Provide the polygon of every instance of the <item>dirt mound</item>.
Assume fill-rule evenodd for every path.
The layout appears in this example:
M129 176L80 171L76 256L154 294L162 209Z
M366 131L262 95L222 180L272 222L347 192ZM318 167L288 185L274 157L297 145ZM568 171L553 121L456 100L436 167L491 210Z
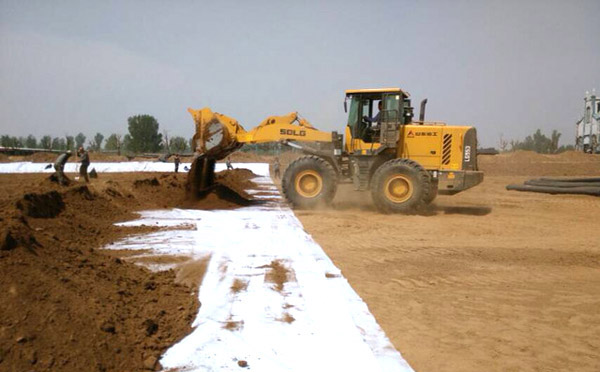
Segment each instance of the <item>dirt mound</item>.
M523 162L540 161L544 160L545 155L537 153L534 151L519 150L513 152L505 153L497 155L498 156L507 158L511 161L518 162Z
M227 192L227 188L246 200L252 200L251 195L245 190L256 189L257 185L250 180L258 176L248 169L232 169L234 170L229 170L218 172L215 177L215 182L224 187L220 187L221 192Z
M48 162L49 163L54 163L54 162L59 155L60 154L53 153L43 152L39 152L31 155L25 156L22 159L22 161L26 161L42 163Z
M519 151L512 153L504 153L492 156L479 156L478 159L479 168L484 171L486 175L501 176L589 176L600 175L600 155L594 155L579 153L571 151L559 154L539 154L529 151Z
M269 162L272 157L265 155L259 155L252 152L247 152L237 151L228 156L231 162L250 163L265 162ZM221 162L225 162L224 160Z
M149 178L138 180L135 181L134 184L135 187L148 186L159 186L160 184L157 178L155 177L151 177L153 178Z
M176 275L173 271L154 273L96 249L132 232L131 228L115 227L113 222L131 219L133 210L174 205L175 201L160 194L183 194L183 184L169 174L155 187L134 187L137 175L128 175L120 182L104 180L89 184L64 187L48 182L46 175L0 175L0 283L0 370L37 371L134 371L151 370L158 367L157 361L162 352L190 331L191 320L196 313L198 304L192 288L174 283Z
M18 201L16 205L19 210L23 211L25 216L37 218L52 218L57 216L64 210L65 206L61 195L56 191L48 191L50 192L40 194L34 193L25 194L22 199Z
M595 162L600 161L600 157L597 155L586 154L586 153L574 151L567 151L554 155L559 159L576 161L581 162Z
M226 209L249 205L253 203L258 203L246 190L257 188L257 185L250 180L257 176L247 169L239 169L227 170L217 173L211 171L212 164L198 160L192 164L192 168L188 173L186 185L186 198L179 206L183 208L202 209Z
M0 233L0 251L7 251L12 250L18 247L23 247L32 250L39 245L33 234L31 229L27 223L26 219L21 217L13 217L7 221Z

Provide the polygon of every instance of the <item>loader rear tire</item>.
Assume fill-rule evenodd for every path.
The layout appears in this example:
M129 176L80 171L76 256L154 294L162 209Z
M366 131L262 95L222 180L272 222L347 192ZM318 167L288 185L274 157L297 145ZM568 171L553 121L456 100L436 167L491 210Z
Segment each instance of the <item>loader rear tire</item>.
M375 171L371 183L371 194L374 203L379 210L384 213L414 213L418 211L429 202L433 200L430 196L431 186L431 179L429 174L423 167L413 160L407 159L394 159L386 162Z
M331 204L337 189L337 175L331 164L319 156L307 155L299 158L290 163L284 173L282 180L282 191L287 201L295 208L308 209Z

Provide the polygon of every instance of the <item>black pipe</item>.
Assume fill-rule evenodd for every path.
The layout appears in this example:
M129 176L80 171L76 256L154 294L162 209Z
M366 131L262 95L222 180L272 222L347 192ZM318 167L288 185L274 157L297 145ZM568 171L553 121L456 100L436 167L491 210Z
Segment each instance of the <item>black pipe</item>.
M553 187L538 186L520 185L509 185L505 188L508 190L525 191L542 193L557 194L578 194L585 195L600 196L600 187L573 187L569 188Z
M419 120L420 122L424 122L425 118L425 109L427 102L427 98L426 98L421 101L420 108Z
M600 182L568 182L550 181L530 180L528 181L524 181L525 185L538 186L562 187L568 188L571 187L600 187Z
M600 182L600 177L592 177L590 178L544 178L534 179L534 181L555 182Z

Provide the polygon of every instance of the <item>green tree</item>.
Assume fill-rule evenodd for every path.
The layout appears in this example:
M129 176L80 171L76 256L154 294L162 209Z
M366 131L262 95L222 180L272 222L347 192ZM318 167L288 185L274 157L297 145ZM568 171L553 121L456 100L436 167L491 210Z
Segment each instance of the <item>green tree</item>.
M187 141L185 138L178 136L170 138L170 151L174 153L182 153L187 151L188 145Z
M126 151L132 151L131 148L131 142L132 140L131 135L127 134L123 137L122 145L122 149Z
M36 137L30 134L26 139L25 142L25 147L30 148L37 148L38 145Z
M559 149L559 141L562 134L555 130L552 133L550 138L543 134L539 128L533 135L528 136L522 141L511 141L511 151L519 150L523 150L534 151L538 153L557 153Z
M40 148L47 149L51 149L52 142L52 138L48 135L44 135L40 140Z
M66 141L66 146L67 150L69 150L73 151L75 148L75 140L73 136L67 136L65 137Z
M557 130L553 130L550 140L550 147L549 152L552 153L557 153L557 151L559 148L559 142L561 135Z
M66 148L66 142L64 138L55 137L52 141L51 148L54 150L65 150Z
M105 150L110 151L116 151L120 155L122 144L122 139L121 135L113 133L107 139L105 143Z
M128 127L130 138L130 150L137 153L144 152L158 152L161 150L162 136L159 132L159 124L153 116L149 115L136 115L128 118Z
M86 140L86 136L82 133L80 131L80 133L76 135L75 140L76 147L77 149L84 146L85 140Z
M567 151L574 151L575 149L574 145L562 145L557 149L556 153L561 153Z
M0 138L0 146L5 147L15 147L16 138L12 137L8 135L2 135Z
M92 143L92 149L95 151L100 151L102 147L102 143L104 139L104 136L100 133L96 133L96 134Z

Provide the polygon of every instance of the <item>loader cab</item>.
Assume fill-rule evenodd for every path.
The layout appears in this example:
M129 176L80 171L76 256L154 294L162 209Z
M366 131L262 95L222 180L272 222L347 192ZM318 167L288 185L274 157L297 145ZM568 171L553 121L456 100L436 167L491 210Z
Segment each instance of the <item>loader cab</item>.
M367 149L374 150L388 141L394 141L388 136L398 131L399 127L412 122L413 112L408 94L399 88L387 88L383 89L370 89L350 90L346 91L346 98L344 106L348 114L346 134L347 142L346 151L354 152Z

